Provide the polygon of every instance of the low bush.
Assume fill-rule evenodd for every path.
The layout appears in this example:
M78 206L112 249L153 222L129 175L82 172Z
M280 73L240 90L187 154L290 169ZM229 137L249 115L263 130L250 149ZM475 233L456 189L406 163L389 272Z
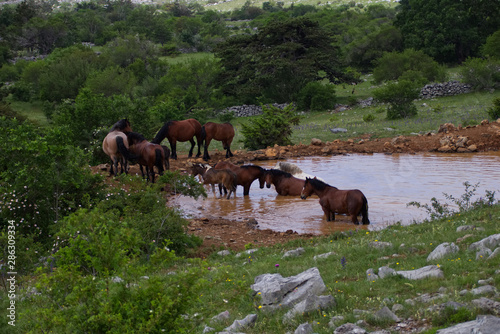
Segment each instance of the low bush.
M246 148L253 150L262 149L276 144L282 146L290 145L291 143L290 137L292 133L292 126L298 124L301 117L295 113L295 108L291 103L283 109L273 106L263 106L263 114L260 116L252 118L251 123L249 124L242 123L242 129L241 131L244 136L243 143Z

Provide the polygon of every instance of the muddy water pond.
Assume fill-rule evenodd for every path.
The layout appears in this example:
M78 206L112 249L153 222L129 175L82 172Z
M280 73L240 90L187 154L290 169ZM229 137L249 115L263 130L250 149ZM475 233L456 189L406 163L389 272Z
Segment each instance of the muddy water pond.
M427 153L410 155L406 154L373 154L365 155L357 154L323 157L308 157L288 159L287 163L295 164L305 173L319 177L329 184L341 189L360 189L368 199L370 225L360 227L371 230L385 227L398 222L408 224L425 219L428 215L427 211L406 205L412 201L428 204L433 196L442 203L449 203L444 194L451 195L458 199L465 191L464 181L474 185L478 184L475 199L485 195L486 190L495 191L498 199L500 195L500 152L495 152L468 154L443 154ZM313 196L305 200L295 197L277 195L274 187L261 189L257 179L251 186L250 195L244 197L242 187L238 186L236 198L227 199L214 196L210 187L206 187L208 198L195 200L189 197L179 196L174 201L174 205L180 208L188 218L224 218L236 220L256 219L261 229L268 228L277 231L293 230L299 233L325 234L355 228L347 216L336 215L336 222L326 222L317 197ZM278 161L264 161L255 163L265 168L273 168Z

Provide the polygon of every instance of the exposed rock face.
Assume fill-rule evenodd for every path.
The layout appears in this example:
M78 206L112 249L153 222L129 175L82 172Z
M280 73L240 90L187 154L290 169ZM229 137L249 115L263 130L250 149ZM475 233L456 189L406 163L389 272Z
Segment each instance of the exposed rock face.
M255 283L250 287L256 294L260 294L262 306L266 309L272 310L283 307L287 308L292 307L304 300L311 295L320 295L327 289L321 277L317 268L313 267L295 276L284 278L279 274L266 274L255 277Z
M439 330L435 333L440 334L457 334L474 333L478 333L489 334L498 333L498 329L500 328L500 318L493 316L489 315L487 316L478 316L476 320L463 323L444 329Z
M421 90L420 95L421 98L426 99L444 96L449 96L467 93L471 91L471 86L466 84L461 83L457 81L451 81L444 83L438 83L425 85Z
M427 259L427 262L438 260L439 260L448 256L449 255L457 253L459 250L458 246L457 246L453 243L444 243L442 244L441 244L432 251L429 255Z

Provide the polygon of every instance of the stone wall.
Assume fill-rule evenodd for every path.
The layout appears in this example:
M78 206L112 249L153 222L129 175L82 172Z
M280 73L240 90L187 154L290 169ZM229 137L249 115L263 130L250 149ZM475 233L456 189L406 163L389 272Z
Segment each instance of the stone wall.
M243 105L241 106L235 106L224 109L221 113L221 114L225 114L233 111L234 117L245 117L258 115L262 114L262 107L257 105ZM272 106L277 107L281 109L283 109L289 104L278 104L274 103L276 104L272 104Z
M426 99L444 96L449 96L468 93L472 89L470 85L464 84L457 81L452 81L444 83L438 83L425 85L421 90L420 94L420 98Z

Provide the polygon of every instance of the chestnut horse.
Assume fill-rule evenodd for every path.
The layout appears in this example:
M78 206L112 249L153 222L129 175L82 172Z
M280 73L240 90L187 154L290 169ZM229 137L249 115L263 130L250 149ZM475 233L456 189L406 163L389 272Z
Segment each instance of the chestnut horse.
M128 173L128 160L133 160L135 157L129 151L129 146L126 133L131 132L130 122L126 119L122 119L115 123L110 130L104 139L102 144L102 148L105 154L106 154L111 158L110 175L116 176L118 173L118 162L121 166L121 173Z
M151 143L146 140L141 134L134 132L130 132L126 135L130 144L130 151L138 156L138 161L142 177L144 177L143 165L146 166L146 177L148 181L154 183L155 175L154 167L155 165L158 169L159 176L163 174L164 168L165 154L164 149L161 145Z
M210 159L208 151L208 147L212 139L222 142L223 149L227 150L226 151L226 158L234 156L230 149L231 144L235 135L234 127L229 123L225 123L221 124L212 122L208 122L203 125L201 134L202 144L204 141L204 150L203 159L206 161Z
M160 144L165 137L168 139L171 149L171 155L172 159L177 159L176 146L177 141L184 142L188 141L192 144L189 152L188 157L192 157L195 144L194 137L196 137L198 146L198 152L196 156L198 158L201 154L201 147L202 143L201 134L201 125L196 119L186 119L188 120L166 122L156 135L152 142L155 144Z
M217 163L214 167L216 169L228 169L232 171L236 174L237 178L237 184L243 186L244 190L243 194L245 196L249 195L249 190L251 185L254 180L259 179L260 188L264 188L265 182L265 169L259 166L253 165L247 165L239 166L235 165L230 162L226 161L222 161Z
M279 195L288 196L297 196L301 195L302 190L304 186L305 181L303 179L299 179L295 177L291 174L278 169L267 169L265 179L267 188L271 188L271 184L275 186L275 189Z
M300 198L305 199L312 194L316 194L319 198L319 202L324 212L327 221L331 221L335 220L335 213L340 214L345 214L350 215L353 223L357 225L359 224L357 217L361 214L363 224L369 224L368 213L368 203L366 198L360 190L340 190L321 181L315 178L306 178Z
M207 165L195 164L189 168L190 174L194 176L201 175L204 181L203 184L212 184L212 189L215 195L215 184L219 184L219 191L222 196L222 184L224 187L224 191L226 195L229 189L229 194L227 195L227 199L230 199L231 193L234 193L234 197L236 197L237 179L236 174L232 171L228 169L215 169Z

